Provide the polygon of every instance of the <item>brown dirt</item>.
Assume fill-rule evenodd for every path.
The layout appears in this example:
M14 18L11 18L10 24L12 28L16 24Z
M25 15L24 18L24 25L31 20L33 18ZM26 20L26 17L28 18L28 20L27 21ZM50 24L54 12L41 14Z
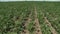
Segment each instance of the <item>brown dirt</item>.
M34 19L35 27L35 29L34 34L42 34L40 25L38 20L37 15L36 6L34 9L35 16L34 14L35 21Z
M50 28L50 32L51 30L52 34L57 34L56 30L52 27L50 22L48 21L47 17L44 16L44 13L42 13L45 20L45 22Z
M27 29L25 29L20 33L23 34L29 34L29 32L27 28L29 24L29 23L31 20L30 16L32 15L30 13L29 16L27 19L27 22L26 20L24 27Z
M22 31L21 34L29 34L29 31L26 29Z
M51 24L45 16L44 18L45 20L48 25L51 29L50 29L53 34L57 34L56 30L51 26Z

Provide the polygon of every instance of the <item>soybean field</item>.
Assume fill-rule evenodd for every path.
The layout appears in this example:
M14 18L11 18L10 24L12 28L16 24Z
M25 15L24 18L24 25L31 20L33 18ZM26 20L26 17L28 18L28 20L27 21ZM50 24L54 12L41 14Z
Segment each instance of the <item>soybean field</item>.
M39 1L41 2L37 1L33 2L34 1L29 1L21 2L23 1L19 2L0 2L0 34L60 34L60 2L45 2Z

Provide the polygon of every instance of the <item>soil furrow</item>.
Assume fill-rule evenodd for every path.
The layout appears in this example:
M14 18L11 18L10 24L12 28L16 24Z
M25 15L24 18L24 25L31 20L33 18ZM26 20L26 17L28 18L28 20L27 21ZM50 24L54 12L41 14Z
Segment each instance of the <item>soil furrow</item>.
M45 22L50 28L50 32L51 30L52 34L57 34L56 30L52 27L51 23L48 21L47 17L44 16L44 13L42 13L45 20Z
M37 16L37 10L35 6L34 11L34 15L35 13L34 17L35 21L34 19L35 26L35 29L34 34L42 34L41 29Z
M25 29L20 33L23 34L29 34L29 32L27 28L29 24L29 23L31 20L30 15L31 17L31 12L28 17L24 19L26 20L23 27L25 27Z

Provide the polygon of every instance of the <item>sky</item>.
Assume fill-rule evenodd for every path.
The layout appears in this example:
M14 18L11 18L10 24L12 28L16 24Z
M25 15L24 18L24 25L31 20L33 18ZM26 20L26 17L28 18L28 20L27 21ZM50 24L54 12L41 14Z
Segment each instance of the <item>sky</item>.
M26 0L29 1L60 1L60 0ZM24 0L0 0L1 1L26 1Z

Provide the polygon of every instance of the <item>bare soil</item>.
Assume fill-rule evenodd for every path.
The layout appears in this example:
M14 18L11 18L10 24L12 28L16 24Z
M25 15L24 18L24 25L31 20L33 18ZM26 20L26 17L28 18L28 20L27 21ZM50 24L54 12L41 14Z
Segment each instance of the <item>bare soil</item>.
M30 16L32 15L30 13L24 24L26 25L22 25L26 28L20 33L23 34L29 34L29 32L27 28L29 24L29 23L31 20Z
M34 11L35 15L34 16L35 20L34 21L35 25L35 29L34 34L42 34L41 29L37 16L37 10L35 6Z
M57 34L56 30L52 27L51 23L48 21L47 17L44 16L44 13L42 13L45 20L45 22L50 28L50 32L51 30L52 34Z

